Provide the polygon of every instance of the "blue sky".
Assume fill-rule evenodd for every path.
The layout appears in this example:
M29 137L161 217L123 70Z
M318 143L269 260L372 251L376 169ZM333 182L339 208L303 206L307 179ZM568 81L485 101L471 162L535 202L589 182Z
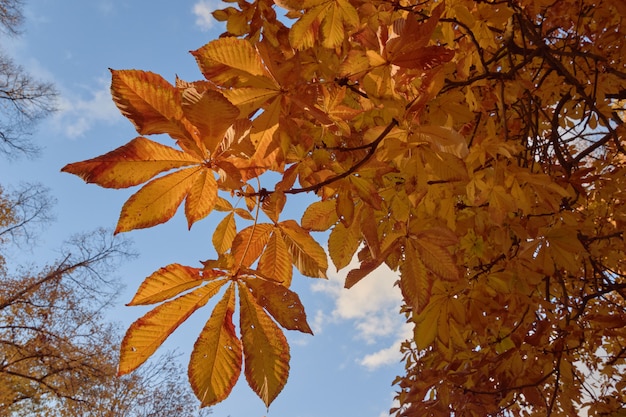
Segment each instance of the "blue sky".
M39 125L33 140L44 148L39 159L0 163L0 183L39 182L50 188L57 201L55 213L57 221L49 227L34 250L22 254L25 261L43 263L54 258L59 243L72 234L100 227L114 228L122 204L135 190L109 190L86 184L76 177L59 172L65 164L91 158L114 149L137 136L131 124L120 115L110 99L108 69L141 69L157 72L173 83L176 75L190 81L201 77L190 52L222 33L222 26L210 21L210 12L218 6L216 1L112 0L26 0L24 34L18 38L0 42L4 51L36 77L53 82L61 93L58 113ZM300 294L316 336L287 332L292 356L290 377L286 387L268 410L249 388L242 377L229 398L213 408L215 417L287 417L385 416L392 405L394 377L403 372L397 345L409 335L408 330L399 314L400 296L393 284L395 277L390 271L378 271L349 291L342 288L346 270L337 273L331 266L328 281L296 277L293 288ZM214 255L210 241L213 231L221 216L217 213L188 230L180 212L171 222L153 228L128 233L140 257L124 264L118 273L128 288L111 316L126 326L141 316L145 310L123 306L143 279L160 267L175 262L195 266ZM165 348L178 347L186 357L211 310L201 310L166 342ZM304 204L296 201L288 215L299 220Z

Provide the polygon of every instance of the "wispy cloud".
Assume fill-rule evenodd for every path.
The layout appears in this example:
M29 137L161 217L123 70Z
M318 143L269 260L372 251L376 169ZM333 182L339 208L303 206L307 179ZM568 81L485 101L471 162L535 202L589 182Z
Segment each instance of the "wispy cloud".
M77 138L82 136L98 124L103 123L111 124L120 120L120 114L112 101L109 86L109 82L103 78L96 80L95 85L84 88L79 92L75 90L70 92L63 88L61 90L61 96L58 104L59 110L53 117L52 122L54 129L60 131L70 138Z
M328 322L352 322L356 330L355 337L362 340L371 345L392 341L390 345L370 353L359 359L357 362L371 370L386 365L396 363L400 360L399 346L410 334L410 327L405 322L404 317L399 314L399 308L401 304L401 294L399 288L393 284L398 279L397 274L383 266L379 268L349 290L343 288L346 272L358 265L354 262L339 273L330 273L328 281L316 281L311 290L317 292L322 292L333 298L334 308L330 314L318 311L313 321L315 327L319 332Z
M207 31L213 27L217 22L212 16L212 12L218 9L222 2L219 0L201 0L196 2L193 6L192 11L196 18L195 24L203 31Z

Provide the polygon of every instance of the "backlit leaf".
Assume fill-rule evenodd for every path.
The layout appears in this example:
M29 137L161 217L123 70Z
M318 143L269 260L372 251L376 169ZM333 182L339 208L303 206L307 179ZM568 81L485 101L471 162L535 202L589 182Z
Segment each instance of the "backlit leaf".
M200 285L203 281L200 273L200 269L178 264L172 264L161 268L145 279L128 305L133 305L152 304L166 300L182 292Z
M292 278L292 269L291 258L286 244L279 230L274 230L259 260L257 269L263 276L281 283L286 287L290 286Z
M66 165L61 171L77 175L88 183L94 183L107 188L124 188L138 185L147 181L158 174L168 170L201 163L201 160L189 154L158 143L142 137L137 137L127 144L103 155L89 160Z
M314 202L305 209L301 222L303 228L315 231L326 231L339 220L336 213L336 205L335 200L325 200L323 201L318 201Z
M249 287L258 305L266 309L279 324L286 329L291 330L297 330L306 333L313 334L306 320L306 315L300 299L296 293L290 290L283 284L273 282L256 278L250 278L245 280L245 285Z
M270 238L274 225L263 223L250 226L240 231L236 236L233 242L231 251L236 263L240 264L245 267L249 267L261 254Z
M212 238L212 242L218 254L222 254L226 252L230 249L236 234L236 225L233 212L227 214L227 216L222 219L216 228L213 234Z
M286 338L281 330L268 315L261 306L257 304L249 290L244 284L238 285L240 301L241 331L245 364L245 375L249 385L268 407L282 390L287 381L289 370L290 353Z
M204 218L213 210L217 199L217 192L218 186L212 171L204 169L197 173L187 196L185 204L185 214L188 222L189 229L195 222Z
M315 277L326 278L326 271L328 267L328 263L326 254L322 247L314 240L306 230L301 227L293 220L287 220L279 224L292 259L292 262L303 275L311 277Z
M122 209L115 232L118 233L140 228L147 228L167 221L173 216L203 169L199 167L184 169L152 180L127 200Z
M209 406L221 401L227 397L238 380L242 365L242 345L236 334L232 319L235 306L235 294L231 283L220 302L216 305L208 321L194 345L189 364L189 379L196 395L204 406Z
M132 324L127 331L121 345L118 375L124 375L135 369L147 360L166 339L181 324L195 311L206 304L211 297L216 294L226 280L211 281L212 282L189 293L159 305Z

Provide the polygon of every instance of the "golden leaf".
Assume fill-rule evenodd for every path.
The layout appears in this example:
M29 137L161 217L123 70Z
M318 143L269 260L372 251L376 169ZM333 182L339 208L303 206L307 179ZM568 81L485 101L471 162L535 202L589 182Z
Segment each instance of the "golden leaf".
M302 228L294 220L288 220L280 223L278 225L282 232L290 254L291 254L292 262L301 273L306 276L313 277L326 278L326 271L328 267L328 263L326 254L322 247L310 236L309 232Z
M189 378L192 388L203 406L209 406L219 402L227 397L238 380L241 371L242 361L242 345L236 334L232 319L235 306L235 293L231 284L220 301L216 305L210 317L194 345L189 364Z
M126 305L141 305L152 304L166 300L182 292L200 285L203 281L200 273L200 269L178 264L172 264L161 268L152 274L143 281L132 300Z
M127 331L120 348L120 361L118 371L119 375L127 374L145 362L177 327L181 324L195 311L206 304L211 297L228 281L224 280L216 280L177 298L159 305L132 324Z
M62 168L62 171L79 176L87 183L94 183L107 188L125 188L141 184L162 172L172 169L201 163L202 160L190 154L182 152L142 137L137 137L125 145L98 157L85 161L69 164Z
M240 301L241 331L245 364L245 375L249 385L268 407L280 392L286 383L289 373L289 367L290 353L286 338L280 329L261 307L256 303L247 286L241 283L238 285Z
M115 233L123 232L135 229L151 227L169 220L175 213L203 169L198 166L181 170L153 180L148 183L126 201L122 209Z

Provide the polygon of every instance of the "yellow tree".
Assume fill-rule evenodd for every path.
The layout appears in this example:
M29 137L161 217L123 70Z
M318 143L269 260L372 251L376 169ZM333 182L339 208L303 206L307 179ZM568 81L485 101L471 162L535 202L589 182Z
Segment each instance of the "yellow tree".
M227 33L192 52L204 79L170 83L157 74L138 70L112 70L113 101L142 135L105 155L65 166L63 170L110 189L144 185L123 205L116 232L154 226L170 219L182 203L189 227L215 210L224 214L212 237L216 255L199 266L167 265L147 277L130 304L157 306L130 327L122 344L120 373L138 368L183 321L214 297L220 297L192 351L188 378L205 406L225 399L243 370L249 385L268 406L287 382L289 349L281 328L310 332L299 297L290 288L293 266L304 276L324 278L328 257L310 232L329 231L328 255L337 269L345 268L355 255L361 266L348 272L345 284L349 289L384 264L396 271L404 299L403 312L414 327L414 336L402 346L407 373L397 378L399 408L391 411L399 416L574 415L583 407L591 415L616 415L626 407L626 273L624 233L626 222L626 162L625 147L626 59L624 52L626 3L621 0L516 0L378 1L348 0L240 0L213 15L226 23ZM318 197L297 220L280 218L285 202L304 192ZM172 145L148 139L147 135L166 133L175 141ZM232 319L238 310L239 330Z

